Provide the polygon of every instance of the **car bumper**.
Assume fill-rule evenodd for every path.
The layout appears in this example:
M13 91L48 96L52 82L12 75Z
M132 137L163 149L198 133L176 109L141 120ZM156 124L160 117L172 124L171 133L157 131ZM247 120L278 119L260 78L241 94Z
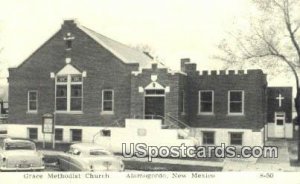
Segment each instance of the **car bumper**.
M45 166L41 166L39 167L35 167L23 168L19 168L13 167L15 168L9 167L10 168L6 167L0 167L0 171L41 171L45 169Z

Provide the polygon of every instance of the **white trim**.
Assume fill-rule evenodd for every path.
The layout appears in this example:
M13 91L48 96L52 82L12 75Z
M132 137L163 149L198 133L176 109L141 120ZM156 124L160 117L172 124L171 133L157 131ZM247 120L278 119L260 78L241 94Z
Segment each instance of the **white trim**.
M198 115L214 115L214 90L199 90L198 95ZM201 92L211 92L212 96L211 102L212 104L212 111L210 112L201 112Z
M287 135L285 135L286 117L286 113L284 112L275 112L274 115L274 129L275 137L283 138ZM277 122L279 120L283 120L282 125L278 125Z
M28 90L27 95L27 113L37 113L38 111L38 90ZM31 110L30 107L30 101L35 101L36 103L36 110ZM36 93L36 100L30 100L30 93L32 92Z
M228 115L233 116L243 116L244 114L244 109L245 103L244 98L245 100L244 95L245 97L244 93L244 90L229 90L228 93L227 98L228 96L227 106L228 104ZM236 112L230 112L230 93L232 92L242 92L242 102L241 100L242 104L242 112L234 113Z
M152 82L146 86L145 89L146 90L161 90L159 89L164 90L165 90L165 87L164 87L160 84L157 82Z
M82 73L75 68L72 64L67 64L56 74L59 75L82 75Z
M101 115L110 115L114 114L114 90L112 89L103 89L102 92L101 108ZM104 92L107 92L108 91L112 92L112 99L110 100L105 100L107 101L111 101L112 105L112 110L108 111L109 110L104 110Z

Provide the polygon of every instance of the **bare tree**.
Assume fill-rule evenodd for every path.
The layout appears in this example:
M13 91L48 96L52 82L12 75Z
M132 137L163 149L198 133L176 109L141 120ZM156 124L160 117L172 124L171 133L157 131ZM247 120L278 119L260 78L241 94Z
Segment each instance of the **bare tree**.
M300 20L299 18L300 0L251 0L254 9L243 29L236 30L229 33L231 36L221 42L219 48L223 53L216 57L231 65L237 65L242 66L247 63L262 65L267 68L274 71L282 70L291 72L294 77L297 91L294 103L297 112L297 116L296 120L298 125L300 125L300 90L299 85L300 53L299 36ZM298 162L300 162L300 133L298 133Z

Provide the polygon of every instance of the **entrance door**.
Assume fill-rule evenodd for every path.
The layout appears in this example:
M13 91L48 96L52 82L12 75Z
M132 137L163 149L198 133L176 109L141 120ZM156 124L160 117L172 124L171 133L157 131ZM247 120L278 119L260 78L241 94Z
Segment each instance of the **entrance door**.
M285 136L285 113L280 113L276 112L275 115L275 137L282 138L286 137Z
M145 100L145 119L162 119L164 116L165 98L160 96L148 97L146 95Z

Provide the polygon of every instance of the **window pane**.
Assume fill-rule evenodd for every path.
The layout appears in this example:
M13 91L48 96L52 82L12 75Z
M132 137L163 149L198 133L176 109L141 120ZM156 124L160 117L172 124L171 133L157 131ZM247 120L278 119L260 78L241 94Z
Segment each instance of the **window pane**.
M37 128L30 128L28 129L29 133L29 139L37 139L38 137Z
M163 90L155 89L151 89L153 90L147 90L145 91L147 95L161 95L165 94L165 90L161 89Z
M203 144L214 144L214 132L203 132Z
M82 80L82 79L81 75L74 75L72 76L71 77L71 82L81 82Z
M29 104L29 110L37 110L37 106L36 101L30 101Z
M109 137L111 136L111 130L102 130L101 132L102 136Z
M242 101L242 92L240 91L236 92L232 92L231 90L230 95L230 101Z
M78 111L82 110L82 98L71 98L71 110L78 110Z
M37 100L37 92L29 92L29 98L30 102L32 100Z
M155 90L155 94L164 94L165 93L164 90Z
M71 97L81 97L82 95L82 85L72 85L71 88Z
M67 97L67 85L57 85L56 94L57 97Z
M201 101L212 101L212 92L201 92Z
M66 40L66 45L67 49L71 49L72 47L72 40Z
M229 142L233 145L242 145L242 133L231 133L230 135L231 141Z
M242 134L240 133L231 133L231 138L237 139L241 139L242 138Z
M104 100L112 100L112 91L104 91L104 96L103 94Z
M63 129L55 129L55 140L62 141L63 139Z
M201 110L200 108L201 112L212 112L212 103L208 102L202 102L201 105Z
M82 130L78 129L73 129L71 130L72 136L72 141L81 141L82 139Z
M67 78L68 80L67 76L58 76L57 78L57 82L67 82Z
M112 101L104 101L103 104L103 110L106 111L112 111Z
M283 125L284 123L284 121L280 119L277 120L277 125Z
M242 113L242 103L241 102L235 103L231 102L230 105L230 112L235 113Z
M67 110L67 98L57 98L56 101L56 110Z

